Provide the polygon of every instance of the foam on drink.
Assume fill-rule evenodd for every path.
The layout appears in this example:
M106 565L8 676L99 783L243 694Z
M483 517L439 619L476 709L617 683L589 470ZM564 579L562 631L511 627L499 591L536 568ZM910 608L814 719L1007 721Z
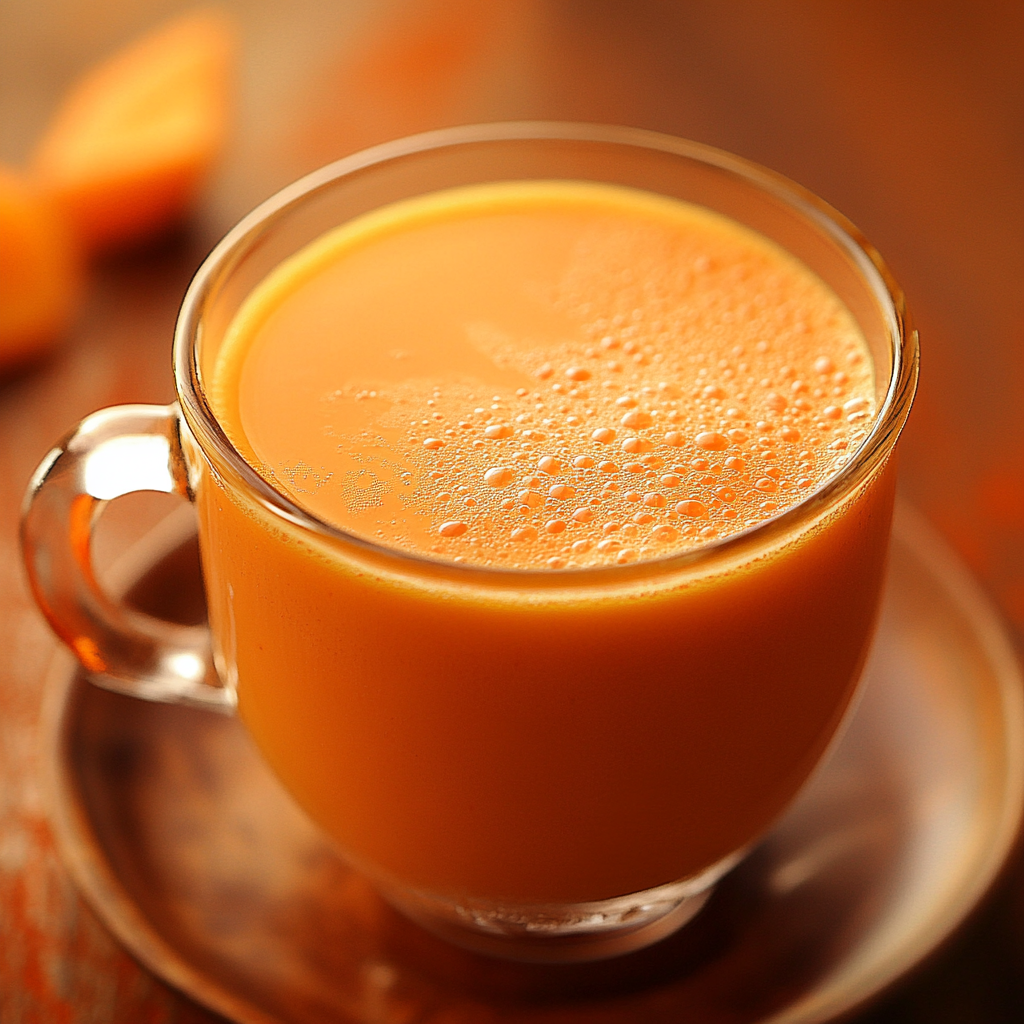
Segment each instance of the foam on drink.
M748 228L690 204L620 187L577 182L513 182L473 186L412 199L362 217L327 234L278 268L248 299L231 327L210 384L210 401L236 447L276 488L324 521L378 543L435 558L503 568L556 569L625 563L659 557L744 530L800 501L834 474L864 439L875 411L872 366L863 337L841 301L800 262Z

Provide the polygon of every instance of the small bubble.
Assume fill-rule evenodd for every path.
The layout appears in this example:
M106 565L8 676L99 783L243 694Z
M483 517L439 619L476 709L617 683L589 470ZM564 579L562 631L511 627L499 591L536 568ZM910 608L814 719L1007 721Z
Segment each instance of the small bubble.
M702 432L697 435L694 442L697 446L706 450L723 450L727 448L729 443L727 438L721 434L714 432Z
M565 376L571 380L580 382L588 380L592 377L591 372L585 368L577 366L572 366L565 371Z
M637 554L635 550L631 548L625 548L619 552L616 558L616 563L622 565L627 564L635 560L637 556Z
M814 361L814 370L820 374L828 374L834 371L834 364L831 358L827 356L821 356Z
M669 431L665 436L665 442L672 447L681 447L685 441L684 435L678 431Z
M468 530L468 525L460 521L449 521L444 523L439 527L438 531L441 536L448 538L452 538L460 536Z
M609 461L604 461L599 463L597 468L602 472L607 473L618 473L618 467L616 463Z
M452 494L449 492L441 492L435 496L437 501L444 502L449 502L452 498Z
M577 522L582 523L590 522L593 518L593 512L590 508L582 507L575 510L572 515L572 519Z
M767 501L760 503L759 508L762 511L768 512L776 510L778 506L776 502L772 501Z
M716 385L709 385L703 388L702 394L706 398L713 398L720 399L724 397L725 393L722 388Z
M806 476L797 479L796 484L799 488L805 489L811 486L812 482L812 478Z
M603 524L601 528L603 534L607 535L612 533L617 532L621 529L621 524L616 521L610 521Z
M611 538L608 538L598 543L597 550L602 553L609 553L617 551L620 549L621 545L618 541Z
M624 499L630 502L639 502L642 497L639 492L634 491L630 491L623 495Z
M808 391L808 385L801 380L795 380L791 385L791 391L796 394L799 393Z
M517 503L514 499L507 499L502 502L500 506L503 510L510 511L516 507Z
M718 533L717 529L712 525L701 528L699 534L702 538L709 539L714 538Z
M562 462L558 459L552 456L544 456L539 460L538 467L540 471L548 475L557 475L563 468Z
M537 539L538 533L535 527L529 525L515 528L511 533L511 538L515 541L531 541Z
M550 520L545 525L545 531L551 534L557 534L563 532L566 528L567 524L562 520Z
M631 437L624 440L621 446L624 451L630 454L638 454L653 450L653 445L650 441L637 437Z
M615 439L616 433L613 429L602 427L594 430L591 435L592 440L602 444L611 442Z
M647 512L642 511L636 513L632 518L633 522L642 525L646 525L654 521L654 516Z
M658 492L649 492L643 496L643 502L646 506L661 508L667 506L667 498L662 494Z
M746 467L746 463L743 459L736 457L730 457L724 461L725 468L738 472L742 472Z
M755 488L761 491L770 493L776 491L778 486L777 482L772 478L767 476L758 479L754 484Z
M706 459L700 458L699 457L692 460L689 465L693 470L702 471L707 470L709 464Z
M673 488L679 486L681 482L679 476L672 474L666 474L660 478L660 482L664 487Z
M543 497L535 491L529 490L522 490L519 495L520 503L531 508L538 507L544 503Z
M446 442L442 439L429 437L423 441L423 447L430 450L436 450L445 446Z
M790 443L794 443L800 439L800 435L799 431L791 427L788 427L783 429L780 433L781 438L785 441Z
M822 413L825 418L832 420L838 420L842 415L842 410L839 406L829 405L824 408Z
M541 379L547 379L552 375L553 369L550 364L545 363L535 371L535 376Z
M735 491L729 487L723 486L717 488L714 492L715 496L724 502L732 502L736 496Z
M493 424L485 428L484 435L489 439L503 439L511 436L513 432L511 427L503 424Z
M465 506L472 507L477 505L477 500L470 496L464 498L463 502Z
M546 564L549 569L556 570L561 569L566 567L566 561L564 558L557 556L553 556L547 560Z
M727 430L727 435L730 441L736 444L744 444L748 439L748 434L744 431L737 428Z
M576 490L573 486L565 484L552 485L548 492L549 496L560 501L565 500L569 500L575 496Z
M508 486L514 478L514 473L512 469L505 467L494 467L486 472L484 476L485 483L494 488L502 488Z
M582 539L576 541L571 545L571 549L574 553L579 554L585 553L591 549L593 545L593 541Z
M630 462L625 467L626 471L631 473L638 474L644 473L646 471L646 467L641 462Z
M652 535L656 540L664 542L674 540L679 536L679 532L676 528L666 524L663 524L656 527L652 530Z
M578 469L586 469L594 467L596 463L594 459L588 456L578 456L573 461L573 466Z
M615 404L620 407L630 409L637 405L637 400L633 397L629 395L624 395L617 399Z
M633 409L625 414L621 420L622 425L630 429L640 430L645 429L651 426L653 422L651 414L645 411L637 409Z
M770 392L765 399L765 404L774 411L779 412L783 411L788 404L785 398L774 392Z
M694 518L699 518L707 515L708 511L707 506L695 499L688 500L679 502L675 507L676 511L679 515Z

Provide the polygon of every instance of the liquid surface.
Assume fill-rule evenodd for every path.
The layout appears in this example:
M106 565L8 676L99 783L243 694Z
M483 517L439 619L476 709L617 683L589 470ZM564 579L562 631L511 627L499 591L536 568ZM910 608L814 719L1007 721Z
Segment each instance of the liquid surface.
M238 451L278 490L326 522L377 543L444 560L519 569L584 567L655 558L748 528L794 504L825 482L863 441L875 411L872 368L865 342L845 306L811 271L766 239L726 218L678 201L620 187L568 182L511 182L470 187L407 200L331 231L275 270L244 303L222 348L208 391L215 412Z

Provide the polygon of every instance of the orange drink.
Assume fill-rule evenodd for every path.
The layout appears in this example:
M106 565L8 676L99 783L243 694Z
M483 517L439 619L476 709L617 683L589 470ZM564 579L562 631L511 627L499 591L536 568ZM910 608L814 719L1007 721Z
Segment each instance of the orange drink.
M500 125L436 133L349 158L284 191L230 234L195 279L178 325L175 371L181 412L123 413L126 432L159 436L168 463L147 473L195 500L221 704L232 704L285 787L390 901L437 932L496 953L545 960L604 957L657 940L698 911L711 886L779 817L823 757L852 701L877 616L893 505L894 447L916 384L916 337L906 328L902 300L878 259L834 212L784 180L714 151L656 135L588 126ZM139 650L151 651L145 695L206 701L202 651L155 640L125 645L123 624L58 626L69 639L137 693Z
M272 485L330 524L402 552L478 566L555 572L663 558L758 524L822 483L866 434L875 405L870 353L851 316L829 289L791 257L740 225L673 200L605 185L531 182L480 186L408 201L346 224L283 264L244 304L225 341L210 387L214 410L235 446ZM883 474L815 529L755 561L713 574L579 590L571 576L537 590L526 576L499 590L373 576L276 536L219 487L200 490L211 583L215 634L235 654L240 714L286 785L352 857L427 892L532 902L595 901L698 875L762 832L784 807L824 750L849 699L875 612L891 507L891 477Z

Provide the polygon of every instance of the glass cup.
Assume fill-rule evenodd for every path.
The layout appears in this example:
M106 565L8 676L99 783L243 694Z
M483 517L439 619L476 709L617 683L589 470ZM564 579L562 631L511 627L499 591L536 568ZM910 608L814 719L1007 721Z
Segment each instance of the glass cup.
M175 405L123 406L94 413L45 458L30 486L23 522L23 550L34 595L52 625L100 685L144 698L236 712L288 790L392 904L436 933L481 952L538 962L599 959L642 947L674 931L701 908L715 883L772 826L822 760L851 706L876 621L890 531L897 441L917 387L918 351L902 296L877 254L850 224L810 193L771 172L703 146L643 131L587 125L531 123L487 125L439 131L384 145L331 164L285 189L245 218L203 263L184 300L174 342ZM207 401L206 383L228 326L245 298L274 268L327 230L385 204L450 187L514 178L587 180L626 185L697 203L733 218L780 244L822 278L849 308L867 340L874 363L879 411L861 448L818 490L754 528L667 558L606 568L508 572L450 563L381 547L322 522L269 485L233 448ZM97 584L89 550L92 525L106 502L139 489L180 494L195 504L210 623L209 635L148 619L111 600Z

